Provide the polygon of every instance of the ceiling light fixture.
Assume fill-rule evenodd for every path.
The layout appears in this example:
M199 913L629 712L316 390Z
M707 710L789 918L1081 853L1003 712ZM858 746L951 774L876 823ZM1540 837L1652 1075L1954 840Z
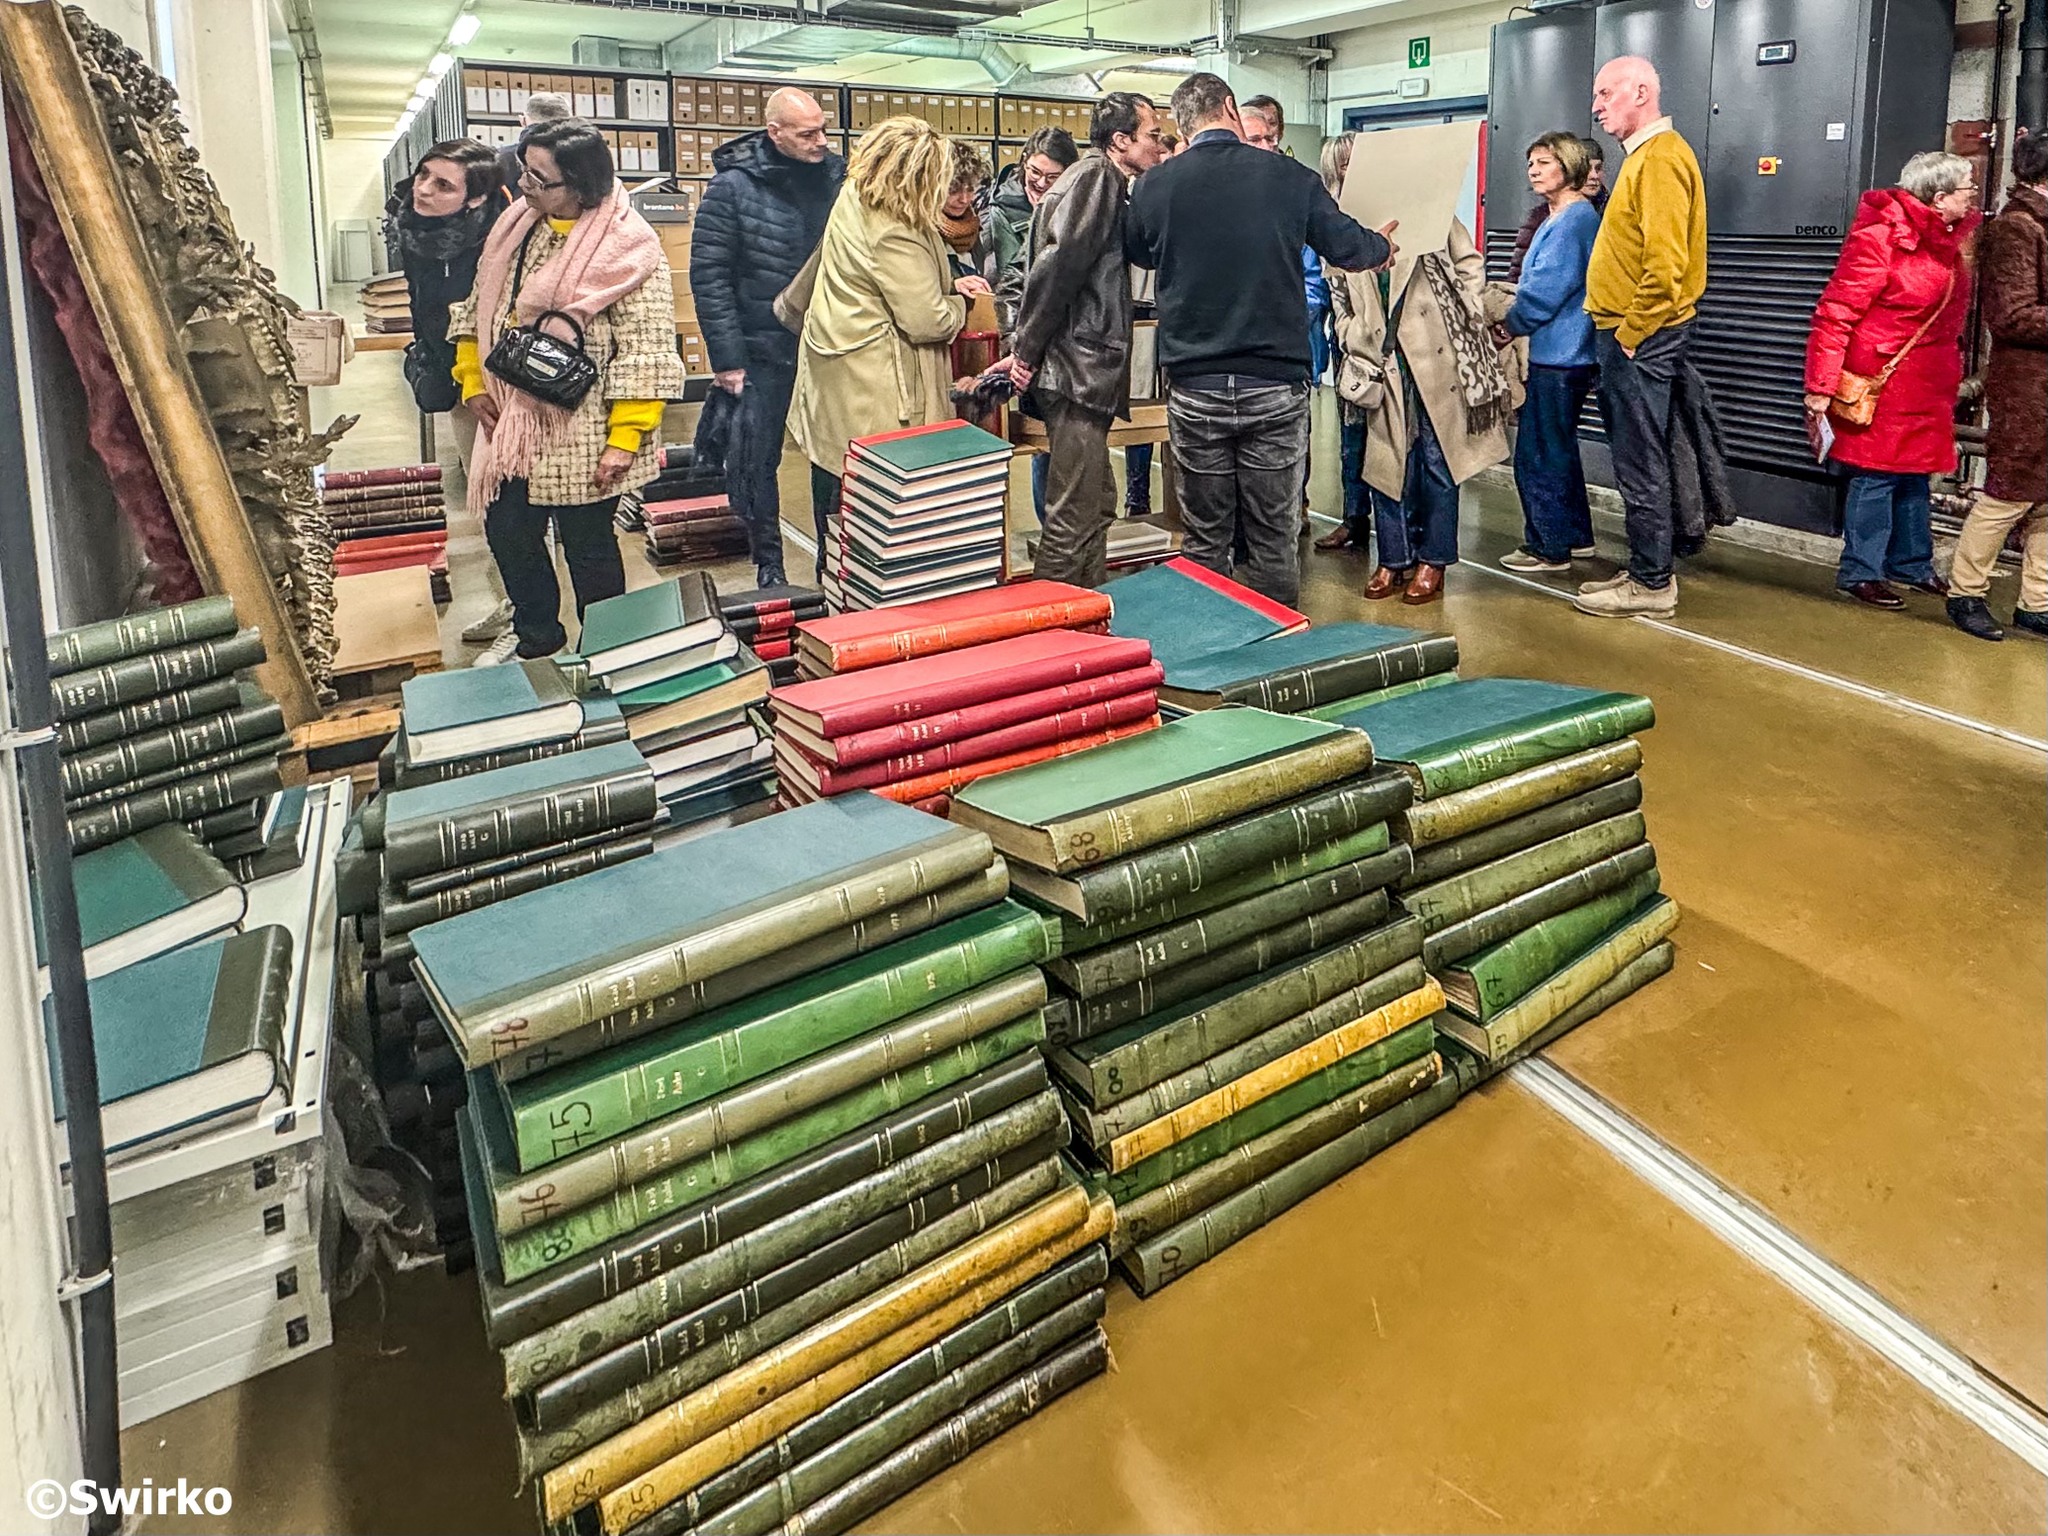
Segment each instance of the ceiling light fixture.
M455 61L453 55L446 52L436 52L426 70L426 79L436 83L448 73Z
M468 45L476 36L482 26L482 17L473 11L465 11L457 17L449 34L448 41L451 48L460 48Z

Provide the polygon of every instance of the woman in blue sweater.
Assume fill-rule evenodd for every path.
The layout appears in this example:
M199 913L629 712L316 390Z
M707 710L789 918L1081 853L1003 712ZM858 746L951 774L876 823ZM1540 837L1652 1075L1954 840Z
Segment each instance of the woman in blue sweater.
M1507 569L1523 572L1567 572L1573 558L1591 556L1594 542L1577 433L1579 415L1597 378L1591 317L1585 311L1586 273L1601 215L1583 193L1591 162L1580 139L1562 131L1540 137L1526 151L1530 188L1547 201L1549 213L1530 244L1515 299L1502 324L1508 335L1530 338L1527 398L1518 423L1513 466L1525 517L1524 544L1499 561Z

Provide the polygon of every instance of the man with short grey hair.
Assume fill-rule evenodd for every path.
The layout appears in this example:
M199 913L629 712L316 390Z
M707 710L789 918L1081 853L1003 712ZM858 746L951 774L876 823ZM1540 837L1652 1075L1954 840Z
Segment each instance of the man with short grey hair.
M566 120L573 116L572 104L568 96L555 92L534 92L527 96L521 106L519 143L499 150L499 160L507 196L516 199L520 197L519 180L523 170L521 151L527 130L540 123Z

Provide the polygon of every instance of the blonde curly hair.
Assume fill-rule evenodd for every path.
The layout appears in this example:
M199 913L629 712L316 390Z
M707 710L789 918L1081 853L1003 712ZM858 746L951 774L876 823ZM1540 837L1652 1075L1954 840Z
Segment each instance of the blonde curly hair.
M920 231L937 227L953 182L955 162L951 142L923 119L901 116L884 120L867 130L855 147L848 166L847 178L865 205Z

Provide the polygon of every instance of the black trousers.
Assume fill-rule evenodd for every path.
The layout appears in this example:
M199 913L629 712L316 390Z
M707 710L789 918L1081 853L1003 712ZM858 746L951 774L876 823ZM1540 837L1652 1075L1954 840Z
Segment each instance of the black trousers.
M560 619L561 590L544 535L552 519L570 575L579 623L588 605L626 591L625 575L614 526L618 497L576 506L540 506L529 502L526 479L506 480L484 516L487 541L513 608L521 658L550 657L567 646L567 635Z
M779 359L748 366L736 429L727 458L727 489L733 512L745 523L759 585L779 585L785 580L778 477L795 375L794 362L784 365Z
M1695 321L1658 331L1643 341L1633 358L1624 353L1613 330L1602 329L1596 335L1601 410L1608 431L1615 479L1624 501L1630 573L1643 587L1662 591L1672 580L1677 521L1671 462L1672 402L1675 382L1691 350Z

